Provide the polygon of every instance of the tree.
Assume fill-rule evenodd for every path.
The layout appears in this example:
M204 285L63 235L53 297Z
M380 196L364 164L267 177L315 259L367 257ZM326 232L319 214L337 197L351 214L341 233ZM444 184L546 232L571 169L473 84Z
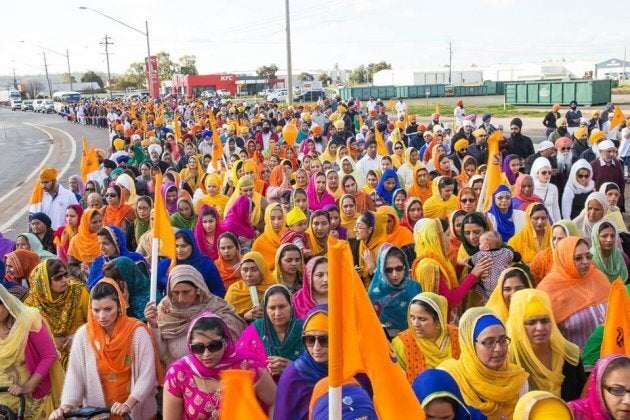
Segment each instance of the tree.
M362 84L367 82L368 80L368 76L367 71L364 65L360 65L360 66L356 68L351 71L348 77L348 81L353 85Z
M333 81L331 77L326 73L321 73L318 78L319 81L322 82L323 86L329 86Z
M66 72L61 75L61 83L70 83L71 80L73 82L71 83L76 83L76 79L73 75L70 79L70 77L69 73Z
M367 81L371 83L373 80L373 75L377 72L383 70L390 69L392 68L391 64L388 63L384 61L382 61L378 63L372 63L368 64L367 69Z
M259 67L256 71L257 75L261 77L261 78L270 79L274 79L276 78L276 74L279 69L277 65L273 64L272 64L268 66L263 66Z
M177 72L177 65L171 60L169 52L161 51L156 54L158 62L158 72L160 81L171 80L173 75Z
M113 84L113 88L117 90L124 90L130 88L140 89L146 87L146 80L145 76L144 63L140 62L134 62L123 75L119 77L115 84Z
M104 84L103 80L99 74L92 70L89 70L83 74L80 80L85 83L94 82L98 84L99 88L103 88Z
M314 76L309 73L305 72L303 72L298 75L298 80L304 82L314 81Z
M43 88L43 84L38 80L29 80L26 84L26 91L30 98L35 99L42 90Z
M198 71L196 67L196 55L185 55L178 58L177 68L177 72L181 74L190 75L198 75Z

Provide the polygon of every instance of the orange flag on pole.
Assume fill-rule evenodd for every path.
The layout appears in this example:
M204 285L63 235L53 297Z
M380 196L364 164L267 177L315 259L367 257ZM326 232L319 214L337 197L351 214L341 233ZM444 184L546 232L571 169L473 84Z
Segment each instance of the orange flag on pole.
M612 118L611 117L610 130L611 130L622 123L625 119L625 116L621 110L621 108L617 105L615 108Z
M90 174L99 170L99 166L97 154L95 149L93 145L88 148L88 144L86 138L82 136L82 140L83 146L82 155L80 165L80 175L83 182L87 182L89 174Z
M375 139L377 146L377 153L382 156L384 156L389 155L389 154L385 141L381 132L380 132L375 124L374 128L375 134Z
M487 211L490 208L493 194L501 182L502 161L499 149L499 144L503 137L503 133L501 130L497 130L487 139L488 147L488 154L487 169L483 184L482 190L480 194L480 198L477 210L483 212Z
M262 410L254 392L254 373L250 371L240 370L223 370L221 373L221 387L223 394L221 401L219 420L245 419L252 420L265 420L269 417Z
M171 264L174 265L176 261L175 238L170 221L170 220L161 191L162 185L162 174L156 174L155 179L155 203L154 207L155 211L153 233L153 237L159 239L159 250L161 254L171 258Z
M600 357L612 354L623 354L630 355L630 296L620 277L612 283L609 295L603 338L601 346Z
M223 156L224 151L222 142L221 141L218 132L216 119L212 111L209 111L208 114L211 127L213 135L213 147L212 154L211 158L213 167L218 171L220 167L219 163Z
M352 253L347 242L329 237L328 242L329 302L329 379L331 387L338 388L342 386L343 381L352 377L360 372L366 373L370 380L374 393L374 404L379 418L386 419L401 418L405 416L417 419L425 419L424 413L402 370L399 366L363 284L357 273L348 261L352 261Z
M175 137L176 142L177 142L182 139L181 125L179 121L179 117L177 113L175 113L173 117L173 126Z

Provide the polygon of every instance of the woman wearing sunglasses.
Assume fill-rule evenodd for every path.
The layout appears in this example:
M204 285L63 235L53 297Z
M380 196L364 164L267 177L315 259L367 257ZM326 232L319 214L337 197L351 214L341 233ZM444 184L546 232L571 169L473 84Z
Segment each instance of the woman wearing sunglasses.
M584 207L589 194L595 190L595 184L592 178L592 169L589 163L584 159L579 159L571 167L568 179L563 192L561 208L563 218L568 219L572 219L576 218Z
M534 178L534 194L541 198L551 217L554 222L562 219L560 211L560 200L558 188L550 182L552 174L552 167L550 161L544 157L538 157L533 163L529 174Z
M411 278L407 257L400 248L389 243L385 243L380 249L377 256L376 269L369 287L368 294L382 324L386 329L389 336L393 338L407 327L407 307L414 296L421 292L421 285Z
M164 419L178 419L219 418L222 394L220 387L220 375L222 371L233 369L248 370L254 372L255 376L254 392L258 398L267 408L270 416L273 414L276 386L263 364L257 361L254 356L238 350L226 324L218 316L206 311L192 321L187 337L188 354L172 364L167 371L164 383L163 412Z
M309 412L309 404L313 390L318 381L328 375L328 315L326 306L320 305L311 311L305 321L302 334L302 342L306 350L298 358L285 369L278 384L278 390L275 402L276 409L274 415L273 420L307 419Z

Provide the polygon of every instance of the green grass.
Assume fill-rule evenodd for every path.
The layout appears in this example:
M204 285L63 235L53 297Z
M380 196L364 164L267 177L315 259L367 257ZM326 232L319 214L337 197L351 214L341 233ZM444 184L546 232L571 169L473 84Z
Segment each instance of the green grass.
M477 114L478 118L487 113L492 114L493 117L529 116L532 117L544 117L548 111L544 111L518 108L512 105L505 105L505 109L503 105L471 106L466 105L466 115ZM435 104L430 103L428 107L417 105L412 105L408 107L408 113L424 117L429 116L435 112ZM441 115L448 115L452 116L454 108L453 106L440 104L440 111Z

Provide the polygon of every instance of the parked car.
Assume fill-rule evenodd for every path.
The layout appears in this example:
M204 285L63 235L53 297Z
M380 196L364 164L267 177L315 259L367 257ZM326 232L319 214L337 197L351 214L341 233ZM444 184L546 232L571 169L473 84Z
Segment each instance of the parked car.
M270 102L275 103L283 101L286 101L287 97L287 89L281 89L274 91L268 95L267 94L266 101Z
M270 94L273 93L273 89L265 89L257 93L257 97L258 96L265 98Z
M28 111L32 111L34 110L33 103L35 101L31 100L24 100L22 103L22 108L21 108L23 112Z
M201 91L200 97L206 99L213 99L217 97L217 92L216 92L213 90L206 90L202 92Z
M43 99L37 99L33 100L33 111L36 112L40 112L41 106L44 101Z
M326 100L326 92L321 89L314 89L312 90L308 90L301 93L294 98L294 101L299 102L316 102L321 98Z
M231 95L230 91L224 89L220 89L216 92L218 96L218 97L223 98Z
M22 105L22 101L18 99L12 99L10 102L10 106L12 111L21 110Z
M55 112L54 103L53 101L49 99L45 99L40 106L40 112L47 113L53 113Z

